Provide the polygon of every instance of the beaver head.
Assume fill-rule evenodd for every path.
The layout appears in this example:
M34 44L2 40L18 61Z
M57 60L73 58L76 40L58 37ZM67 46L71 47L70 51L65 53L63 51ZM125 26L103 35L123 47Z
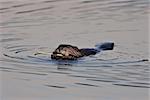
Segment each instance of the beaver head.
M57 47L59 48L55 48L57 49L52 53L51 58L54 59L60 59L65 60L63 59L71 60L76 59L80 57L82 57L82 55L80 51L80 49L79 49L75 46L63 44L62 44Z

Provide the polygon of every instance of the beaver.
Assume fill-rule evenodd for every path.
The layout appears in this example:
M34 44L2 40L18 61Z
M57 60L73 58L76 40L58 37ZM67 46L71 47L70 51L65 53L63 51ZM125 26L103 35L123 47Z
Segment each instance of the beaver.
M107 42L103 43L96 45L96 48L82 48L80 49L76 46L75 46L68 44L60 44L54 51L51 55L51 59L60 60L77 60L79 58L91 55L94 55L102 51L107 50L113 50L114 46L114 43L112 42Z

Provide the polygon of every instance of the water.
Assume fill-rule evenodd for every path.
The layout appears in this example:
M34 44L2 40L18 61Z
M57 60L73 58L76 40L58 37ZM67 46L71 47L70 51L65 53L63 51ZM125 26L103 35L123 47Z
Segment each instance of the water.
M149 62L147 61L148 57L148 12L149 0L39 0L31 1L27 0L22 1L18 0L1 0L0 10L1 18L0 22L1 54L0 62L1 82L1 100L19 100L23 98L30 100L79 100L144 100L148 100L148 89L150 88L149 77ZM59 44L63 43L75 45L80 48L89 47L93 47L96 43L112 41L115 43L115 49L112 51L104 51L97 55L83 58L77 61L67 62L69 61L61 62L53 61L50 59L50 55L33 55L37 52L42 51L51 53Z

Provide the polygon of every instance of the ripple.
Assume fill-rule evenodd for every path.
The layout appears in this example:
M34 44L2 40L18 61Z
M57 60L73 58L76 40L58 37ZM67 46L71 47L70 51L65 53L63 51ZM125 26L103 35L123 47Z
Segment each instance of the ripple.
M6 57L10 57L9 58L21 60L25 60L26 59L21 57L11 56L6 54L2 54Z
M117 83L113 84L113 85L122 86L132 87L145 88L150 88L149 86L144 86L136 85L124 84L117 84L119 83L115 84Z
M72 77L73 77L86 78L98 78L96 77L90 76L86 76L74 75L68 75Z
M76 83L74 84L86 86L99 87L98 85L95 85L87 83Z
M47 10L54 8L52 7L44 7L46 8L42 8L30 10L22 11L16 12L16 14L19 14L30 13L38 11Z
M67 87L55 85L44 85L48 87L59 88L65 88Z
M6 10L10 8L0 8L0 12L2 10Z
M97 3L98 2L102 2L106 0L87 0L80 2L84 4L96 2Z
M63 1L67 1L65 0L45 0L47 1L43 1L43 3L49 3L58 2L56 3Z
M8 46L4 48L9 49L11 49L23 47L34 47L38 45L15 45L13 46Z
M93 81L106 82L112 82L110 83L114 82L118 82L114 80L108 80L96 79L86 79L89 80Z
M35 3L28 3L24 4L20 4L11 6L13 8L18 8L26 6L33 5Z
M6 39L1 39L0 42L10 42L15 41L24 40L20 38L8 38Z
M0 68L0 69L4 69L11 70L16 70L18 69L13 68L1 67Z
M18 72L21 73L26 74L39 75L43 75L41 76L45 75L44 76L48 74L43 73L39 73L35 72L37 73L31 72Z

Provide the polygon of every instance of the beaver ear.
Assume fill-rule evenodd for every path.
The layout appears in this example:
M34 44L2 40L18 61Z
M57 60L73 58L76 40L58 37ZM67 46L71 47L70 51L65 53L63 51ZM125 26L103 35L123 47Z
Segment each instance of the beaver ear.
M58 49L54 50L57 52L60 52L60 50Z
M63 46L61 45L60 45L56 48L59 49Z
M76 46L72 46L75 50L79 51L79 48Z

